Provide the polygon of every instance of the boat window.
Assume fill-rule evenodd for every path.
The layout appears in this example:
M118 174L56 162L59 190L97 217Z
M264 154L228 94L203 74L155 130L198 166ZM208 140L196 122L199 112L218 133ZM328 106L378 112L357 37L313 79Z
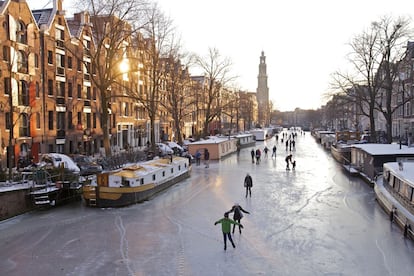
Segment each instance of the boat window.
M179 165L178 168L179 172L181 169L181 165Z
M162 174L163 177L165 177L165 171L163 171Z
M174 168L171 168L171 172L173 175L174 171Z
M400 188L401 184L399 179L394 177L395 181L394 182L394 190L398 192L400 191Z
M152 174L152 180L155 181L156 179L155 173L153 176Z
M142 179L144 178L140 179L140 184L143 185L144 185L144 179Z

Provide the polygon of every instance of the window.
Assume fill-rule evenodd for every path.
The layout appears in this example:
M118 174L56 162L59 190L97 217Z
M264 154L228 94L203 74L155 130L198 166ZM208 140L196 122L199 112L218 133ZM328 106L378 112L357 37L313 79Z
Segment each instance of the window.
M96 122L97 124L97 114L95 113L93 113L93 117L92 121L93 119L92 125L93 123L93 128L96 128L97 126Z
M7 77L6 77L4 79L4 94L6 95L10 95L11 89L11 78Z
M72 112L68 112L68 129L72 129L74 128L72 118L73 114L72 116Z
M57 89L57 93L56 93L58 97L63 97L64 99L65 95L65 82L57 82L57 86L56 84Z
M77 98L80 99L82 98L82 88L80 84L78 84L77 87Z
M79 112L77 114L77 125L82 125L82 114L83 113Z
M5 117L5 123L6 129L10 130L11 124L11 117L10 112L6 112Z
M18 72L23 73L28 73L28 59L26 53L23 51L21 50L17 52L17 66Z
M52 66L53 62L53 52L49 50L48 53L48 64L51 64Z
M91 113L86 113L86 128L90 129L91 127Z
M19 137L29 137L30 135L29 117L28 114L24 113L21 113L19 117Z
M27 82L21 79L20 84L18 98L18 104L24 106L29 106L29 91Z
M57 115L57 130L64 130L65 128L65 113L63 112L58 112Z
M48 111L48 128L49 130L53 130L53 122L54 120L53 116L53 114L54 116L53 111Z
M68 97L72 98L70 97L72 97L72 91L73 87L72 86L72 82L68 82Z
M17 42L24 44L27 44L27 30L25 25L24 22L20 21L17 23L16 36Z
M40 86L39 82L36 82L36 90L35 94L36 92L36 97L39 98L40 96Z
M3 60L6 61L10 61L10 48L7 46L3 46Z
M39 129L41 128L41 120L40 113L36 113L36 128Z
M65 56L60 54L56 54L56 64L59 68L60 67L64 68L65 66Z
M68 56L67 60L68 58L67 64L68 62L68 68L71 69L72 69L72 57L71 56Z
M38 54L34 54L34 56L35 68L39 68L39 55Z
M81 72L82 70L82 63L80 59L77 59L77 71Z
M48 81L48 95L52 96L54 95L53 90L53 81L54 80L50 79Z

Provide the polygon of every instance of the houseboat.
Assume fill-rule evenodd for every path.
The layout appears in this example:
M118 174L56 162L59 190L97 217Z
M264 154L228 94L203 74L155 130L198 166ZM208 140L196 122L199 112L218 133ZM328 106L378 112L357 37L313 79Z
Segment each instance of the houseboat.
M30 190L29 194L32 202L35 206L53 206L75 200L81 200L82 186L79 176L80 169L69 156L58 153L48 153L40 156L40 162L29 170L22 172L23 181L30 183Z
M250 147L255 145L256 144L256 140L254 135L250 133L240 133L240 134L233 136L236 140L237 138L237 146L239 146L241 148Z
M396 222L396 224L404 230L404 235L413 239L414 237L414 162L390 162L383 165L383 173L376 179L374 188L376 196L378 202L390 217L390 220Z
M206 139L198 141L188 144L188 152L193 156L195 156L197 151L200 151L202 155L202 160L204 157L204 152L208 149L210 160L219 160L224 158L236 152L237 148L238 139L233 137L225 136L211 136Z
M83 185L83 197L87 206L96 207L120 207L141 202L149 199L156 194L164 190L190 176L191 167L188 158L175 156L171 156L168 158L161 158L135 164L113 172L98 174L96 180L87 185Z
M359 144L360 142L360 136L359 132L355 131L337 131L335 134L336 138L334 143L330 146L331 153L335 160L344 165L348 165L350 164L351 156L351 148L353 144Z
M29 193L31 201L35 206L40 207L46 207L59 205L68 202L72 201L81 200L82 188L82 184L77 181L78 176L70 172L63 173L66 175L63 180L59 180L62 175L51 176L48 171L40 169L33 172L30 177L31 179L30 191ZM70 175L68 178L68 174Z
M264 128L262 129L256 129L250 130L250 134L251 133L255 136L255 140L258 141L264 141L270 139L274 136L274 132L273 128Z
M409 147L397 144L377 144L369 143L367 144L354 144L351 148L351 161L350 168L358 171L359 175L370 185L374 185L374 179L383 169L383 164L389 162L405 162L414 161L414 147Z

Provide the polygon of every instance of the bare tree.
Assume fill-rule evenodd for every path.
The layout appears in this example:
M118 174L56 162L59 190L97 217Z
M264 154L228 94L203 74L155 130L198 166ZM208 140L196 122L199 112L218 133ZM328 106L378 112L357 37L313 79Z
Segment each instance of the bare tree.
M394 84L400 82L400 73L406 64L402 61L406 52L405 47L412 31L410 28L410 20L402 17L395 18L384 16L379 21L372 23L372 28L377 32L380 39L377 46L382 53L378 73L377 71L378 80L381 84L381 93L379 98L377 96L376 109L384 115L387 123L387 142L392 143L392 114L402 105L403 105L413 97L406 92L401 102L393 105L392 101L392 97L395 86ZM397 88L400 86L398 83ZM411 59L411 54L409 58Z
M143 27L141 31L147 42L147 44L144 51L146 56L146 63L145 63L149 88L146 94L145 98L142 102L147 110L150 122L150 135L151 147L155 150L155 126L156 120L159 115L159 107L161 100L161 90L162 83L165 79L163 58L168 57L169 54L174 33L174 30L171 19L165 16L155 3L144 13L144 20L148 23Z
M93 26L92 31L93 45L79 41L79 45L83 45L83 51L80 53L68 48L84 65L90 76L92 82L96 87L99 94L97 98L99 99L101 108L101 116L100 120L103 133L103 141L106 155L110 157L111 153L109 134L109 110L111 101L116 97L123 97L123 93L117 93L116 89L125 85L123 82L123 76L126 72L122 67L128 58L128 50L131 40L146 23L141 15L147 10L147 4L145 0L110 0L106 1L94 0L87 0L85 1L79 1L77 6L84 10L88 11L90 15L90 20ZM88 60L83 58L84 53L88 56ZM82 36L76 39L83 40Z
M348 57L349 62L352 66L353 74L345 73L339 71L333 74L333 87L338 93L349 95L348 100L353 102L358 108L360 113L368 117L370 121L370 126L371 138L376 141L375 111L379 111L386 118L387 124L387 135L388 142L392 142L392 115L402 103L392 106L392 99L393 87L400 71L399 65L402 58L402 45L408 39L409 29L409 20L402 18L394 19L390 17L383 17L377 22L373 22L369 28L353 38L350 44L352 50Z
M205 102L203 102L202 110L204 115L203 130L203 135L205 136L209 135L209 124L215 119L220 117L221 108L219 100L222 87L225 87L227 83L231 81L234 77L233 78L229 76L232 63L229 58L223 58L220 54L218 50L214 48L209 48L208 54L205 58L198 56L196 58L196 62L199 67L203 70L208 81L208 84L206 88Z
M182 61L185 55L179 53L179 45L175 50L171 49L169 58L164 59L165 67L166 91L168 94L161 103L165 110L172 116L175 132L175 136L179 144L183 143L182 127L183 127L184 118L189 116L192 112L192 108L188 108L193 105L195 101L191 94L191 79L188 68L189 68L189 64L182 64Z

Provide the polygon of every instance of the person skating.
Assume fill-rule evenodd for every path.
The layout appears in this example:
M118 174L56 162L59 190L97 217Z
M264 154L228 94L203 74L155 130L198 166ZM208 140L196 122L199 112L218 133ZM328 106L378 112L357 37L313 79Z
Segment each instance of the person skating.
M277 150L276 145L274 145L272 151L273 149L272 158L273 156L276 157L276 152Z
M224 245L224 250L226 250L227 246L227 238L228 238L234 248L236 247L232 239L231 234L231 224L239 225L242 229L243 227L244 226L233 220L229 219L228 215L227 211L225 214L224 212L224 217L215 222L214 225L216 225L221 222L223 235Z
M205 167L205 168L209 168L209 163L210 155L208 149L205 149L204 153Z
M246 189L246 199L249 193L250 197L251 197L251 187L253 186L253 182L252 177L248 174L250 173L247 173L245 178L244 181L244 186Z
M245 210L237 203L234 203L236 204L232 206L232 208L226 213L230 213L234 212L233 216L233 220L239 223L240 225L240 222L243 217L243 213L250 214L249 212ZM232 232L234 235L236 225L234 224L233 223L233 228ZM239 225L239 232L241 235L241 228Z
M261 160L261 153L260 149L256 149L256 164L259 164Z
M265 154L265 158L269 157L268 156L268 152L269 150L266 145L264 149Z
M252 164L253 163L255 163L255 152L253 148L251 151Z
M292 163L292 170L295 170L296 166L296 161L295 159Z
M290 154L285 158L286 164L286 170L290 170L289 162L290 164L292 161L292 154Z

